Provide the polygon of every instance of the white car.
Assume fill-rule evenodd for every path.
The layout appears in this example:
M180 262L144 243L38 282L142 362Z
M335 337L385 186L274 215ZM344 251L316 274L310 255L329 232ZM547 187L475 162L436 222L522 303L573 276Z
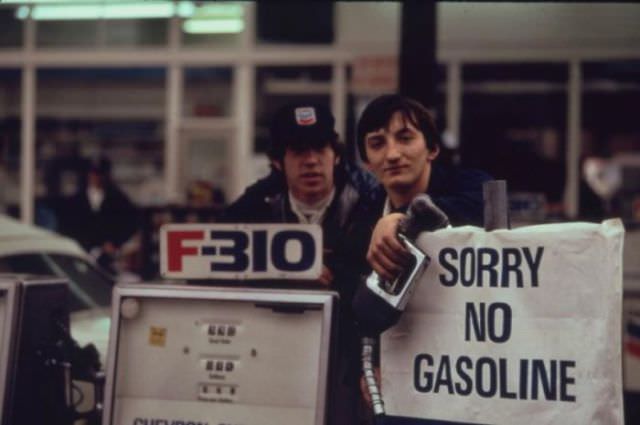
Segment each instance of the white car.
M47 275L62 277L68 280L70 291L71 335L81 347L92 342L100 354L100 359L104 366L108 343L110 320L110 309L112 288L116 280L96 265L92 258L74 240L32 225L28 225L6 216L0 214L0 273Z

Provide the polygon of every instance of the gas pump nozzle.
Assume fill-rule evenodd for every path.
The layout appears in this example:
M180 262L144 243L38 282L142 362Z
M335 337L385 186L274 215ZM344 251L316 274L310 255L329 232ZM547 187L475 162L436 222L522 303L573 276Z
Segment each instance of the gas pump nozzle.
M424 194L415 198L410 205L406 217L399 225L398 236L410 252L411 258L410 264L400 275L390 282L383 279L374 271L368 277L365 284L358 287L353 303L353 308L359 329L363 336L362 341L362 356L363 378L369 392L376 425L384 423L385 411L381 393L374 372L374 355L377 336L397 322L405 308L424 270L430 262L430 258L413 243L421 231L431 231L448 226L449 222L448 217L436 206L428 195Z
M371 273L366 280L366 285L368 289L379 297L395 310L400 312L404 310L415 286L416 279L422 272L431 260L418 248L402 234L397 235L409 251L411 257L408 264L405 268L394 280L390 281L384 280L375 272Z
M407 217L399 224L398 236L410 253L411 259L409 264L393 281L387 281L381 277L374 271L366 278L366 285L359 287L354 299L354 312L361 332L366 336L376 336L397 323L409 300L423 271L430 262L430 258L417 247L414 242L419 233L425 231L432 231L449 226L448 217L436 206L428 195L423 194L416 197L411 203L407 212Z

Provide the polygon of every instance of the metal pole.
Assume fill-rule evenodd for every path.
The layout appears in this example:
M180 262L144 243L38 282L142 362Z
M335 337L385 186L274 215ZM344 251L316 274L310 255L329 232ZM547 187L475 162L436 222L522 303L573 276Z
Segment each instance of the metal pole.
M255 81L256 63L252 60L237 61L233 69L232 94L232 115L234 123L234 132L232 138L228 140L229 182L226 186L226 196L228 201L232 202L243 193L251 173L248 167L252 159L255 134ZM248 2L245 8L245 18L246 28L241 43L240 55L249 58L254 57L255 23L255 4Z
M36 72L33 57L33 53L35 46L35 22L30 15L25 23L24 32L25 42L26 62L23 66L22 71L21 100L21 144L20 167L20 217L22 222L30 224L35 222L35 183L36 171L35 144L36 104Z
M568 103L567 143L566 164L566 178L565 195L566 215L572 219L577 217L579 212L579 194L580 172L581 136L580 132L581 126L581 63L577 60L572 60L570 64Z
M510 229L509 210L509 205L508 201L506 180L493 180L483 183L484 217L484 226L485 230L490 231L498 229Z
M182 66L174 62L168 68L167 83L165 146L165 165L166 197L167 202L171 203L180 202L182 199L182 189L180 186L180 162L182 157L180 149L179 129L181 117L183 73Z
M333 65L333 70L331 90L331 100L332 110L336 120L335 125L336 130L343 140L346 138L346 120L347 86L347 75L345 63L341 61L336 61Z
M254 64L245 63L234 67L233 85L234 103L235 136L230 145L230 183L227 195L230 202L242 194L247 182L249 172L247 166L250 162L253 149L254 137L254 122L255 112L254 108L255 96L255 68Z
M179 24L179 18L175 16L170 19L169 36L169 43L170 57L168 63L166 80L165 121L165 151L164 166L165 188L165 198L168 203L179 203L182 199L182 189L180 185L180 164L182 157L180 147L180 138L179 131L182 113L183 69L177 58L181 34Z
M21 127L22 131L21 144L20 185L20 216L22 222L30 224L34 223L35 175L35 165L36 163L35 154L35 70L33 64L28 64L23 67L22 80L22 120Z

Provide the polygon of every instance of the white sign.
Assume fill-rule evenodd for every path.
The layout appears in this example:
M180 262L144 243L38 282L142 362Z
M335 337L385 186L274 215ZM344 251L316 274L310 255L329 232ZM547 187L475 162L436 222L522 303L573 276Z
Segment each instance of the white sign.
M207 279L316 279L321 275L322 261L322 231L320 226L303 224L170 224L162 227L160 233L160 260L161 274L168 278Z
M433 259L398 325L383 334L381 350L383 398L389 415L477 424L552 424L575 425L596 424L623 425L621 366L622 243L624 230L620 220L608 220L601 224L575 223L552 224L489 232L471 226L420 234L418 245Z

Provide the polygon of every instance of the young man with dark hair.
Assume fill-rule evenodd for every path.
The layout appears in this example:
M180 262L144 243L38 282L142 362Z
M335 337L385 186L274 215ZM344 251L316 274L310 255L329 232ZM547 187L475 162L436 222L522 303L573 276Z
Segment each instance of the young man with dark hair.
M366 251L366 263L384 279L391 280L402 270L407 261L408 251L397 236L398 225L411 202L416 196L424 193L428 194L436 205L447 215L451 224L456 225L470 224L483 226L483 214L482 184L491 178L483 172L442 165L436 161L440 152L440 138L431 113L415 100L398 95L384 95L373 100L364 110L357 126L357 148L365 167L376 176L384 190L369 204L367 218L355 233L359 236L360 241L355 243L358 247L367 246L364 240L368 241L368 248L361 248L361 256ZM369 400L368 391L362 380L361 386L364 398ZM364 274L371 271L365 266ZM396 423L388 418L389 423Z
M357 127L357 147L365 167L374 174L384 188L384 195L378 197L371 209L375 217L380 217L372 231L367 256L368 263L384 278L391 279L403 268L403 257L408 252L396 236L398 221L403 217L409 204L419 194L428 193L436 205L446 213L452 225L470 224L483 226L482 184L491 178L483 172L439 165L436 160L440 152L440 138L431 113L418 102L399 95L384 95L373 100L364 110Z
M334 118L327 106L315 104L292 104L279 109L274 116L270 130L271 142L269 154L273 169L272 174L247 188L244 194L224 210L220 222L266 223L297 223L320 224L323 229L323 245L325 249L325 269L321 282L331 287L332 277L342 260L332 254L342 246L342 239L354 221L355 208L366 195L367 188L353 181L343 160L343 145L334 129Z
M320 283L340 293L340 311L339 344L336 374L339 384L332 388L334 404L331 410L329 423L333 425L351 425L357 423L359 360L358 340L351 308L351 303L361 269L352 257L356 254L347 250L351 230L358 218L355 213L363 199L367 197L367 189L362 180L354 182L354 175L347 167L343 160L343 145L334 129L334 118L328 108L322 105L294 104L278 110L273 119L271 127L271 146L269 154L273 168L272 174L246 189L245 193L225 210L220 221L225 222L260 223L308 223L321 225L323 230L324 264Z

